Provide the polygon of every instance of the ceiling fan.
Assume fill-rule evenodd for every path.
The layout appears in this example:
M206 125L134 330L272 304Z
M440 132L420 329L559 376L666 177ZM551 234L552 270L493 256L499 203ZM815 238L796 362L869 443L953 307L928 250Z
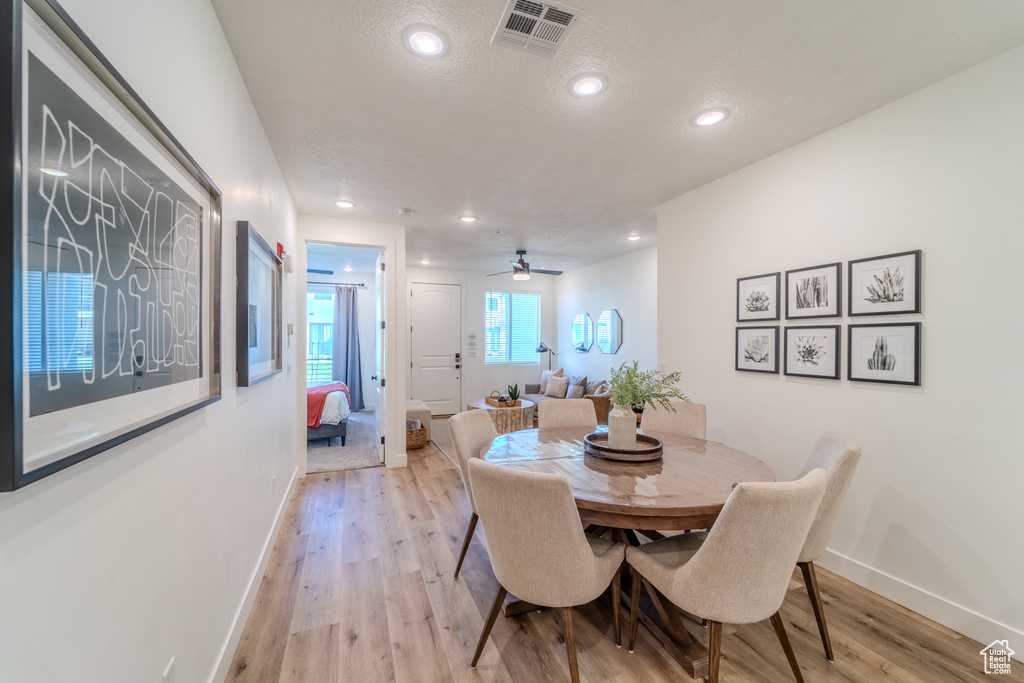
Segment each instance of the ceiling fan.
M511 272L514 280L529 280L531 272L530 264L525 261L526 250L517 250L516 254L518 257L518 261L510 261L513 267ZM559 270L533 269L532 272L537 274L560 275L564 272ZM507 274L507 270L502 272L490 274L488 276Z

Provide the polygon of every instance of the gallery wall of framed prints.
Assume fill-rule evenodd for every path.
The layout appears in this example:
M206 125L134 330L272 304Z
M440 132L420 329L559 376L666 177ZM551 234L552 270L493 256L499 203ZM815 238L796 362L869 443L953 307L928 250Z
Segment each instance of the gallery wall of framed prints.
M842 325L808 325L803 320L825 318L843 319L843 262L785 270L783 290L778 273L737 278L737 323L780 319L780 292L784 290L785 320L780 347L780 327L740 326L736 327L735 348L736 371L779 373L778 355L782 355L783 375L841 381L842 353L846 353L846 379L852 381L921 386L922 323L918 321L847 324L844 347ZM846 315L852 317L919 315L922 310L922 250L915 250L848 261L846 270Z
M55 0L14 0L13 11L4 12L0 24L10 49L0 52L0 84L9 99L0 112L1 143L6 160L0 172L0 203L11 220L6 249L0 249L0 301L3 307L0 324L0 492L20 488L217 401L221 394L220 299L221 265L221 192Z

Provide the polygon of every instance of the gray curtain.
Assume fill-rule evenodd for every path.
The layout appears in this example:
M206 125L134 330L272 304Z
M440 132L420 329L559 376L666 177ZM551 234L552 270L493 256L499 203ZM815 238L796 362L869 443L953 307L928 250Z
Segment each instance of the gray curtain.
M351 396L351 410L356 411L365 409L362 386L360 350L358 332L358 320L357 291L355 287L337 287L332 336L332 380L344 382L348 386Z

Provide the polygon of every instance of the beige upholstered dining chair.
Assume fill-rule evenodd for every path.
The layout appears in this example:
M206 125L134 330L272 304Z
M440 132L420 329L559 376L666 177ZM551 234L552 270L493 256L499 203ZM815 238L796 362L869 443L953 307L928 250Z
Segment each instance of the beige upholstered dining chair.
M580 426L596 428L598 422L594 402L588 399L565 399L561 400L549 400L538 402L538 428L551 428Z
M453 578L457 579L467 551L473 536L478 520L477 509L467 465L471 459L479 458L484 448L490 445L498 435L493 422L487 410L479 409L459 413L449 418L450 430L464 485L471 507L472 512Z
M819 469L796 481L779 483L751 482L739 483L730 495L713 527L708 532L670 537L626 550L627 561L634 569L629 627L629 650L634 650L641 580L646 583L655 600L652 587L682 609L709 622L709 649L708 682L717 683L720 663L722 623L747 624L770 618L797 681L802 683L803 679L779 613L796 559L806 538L825 491L826 475Z
M801 472L801 476L814 469L823 469L827 475L827 483L824 496L797 561L802 572L819 630L826 657L831 663L834 659L813 563L823 556L842 501L849 486L861 455L860 445L837 433L826 431L814 447Z
M706 405L678 400L672 400L671 404L675 411L668 410L656 404L649 404L645 406L642 416L641 429L646 430L667 432L706 440Z
M475 459L468 466L494 574L500 585L473 657L472 666L476 665L507 592L534 605L562 608L567 653L572 681L579 681L574 633L573 607L596 599L611 585L615 642L620 645L620 580L624 557L624 545L585 534L568 481L560 475L517 471Z

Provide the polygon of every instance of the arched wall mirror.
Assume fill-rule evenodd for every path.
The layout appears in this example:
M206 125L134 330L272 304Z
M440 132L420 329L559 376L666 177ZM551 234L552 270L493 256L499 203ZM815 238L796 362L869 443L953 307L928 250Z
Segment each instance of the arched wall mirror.
M601 312L596 325L596 330L597 342L602 353L609 354L615 354L621 346L622 336L622 321L616 309L607 309Z
M594 329L593 322L588 313L582 313L575 316L572 326L572 341L574 350L580 353L584 353L589 352L594 340Z

